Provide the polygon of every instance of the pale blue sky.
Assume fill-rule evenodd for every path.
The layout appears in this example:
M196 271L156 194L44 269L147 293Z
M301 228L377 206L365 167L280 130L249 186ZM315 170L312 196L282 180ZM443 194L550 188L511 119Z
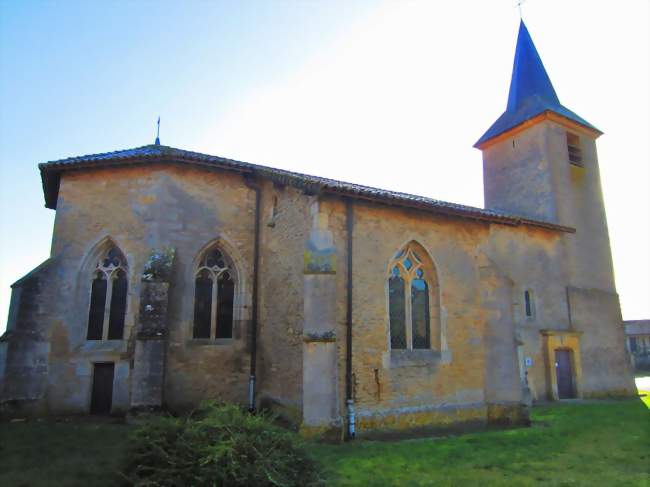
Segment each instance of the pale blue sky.
M11 283L48 257L54 212L44 208L37 163L69 156L141 146L153 142L156 116L162 115L161 142L168 145L474 205L482 206L481 157L471 146L505 108L518 22L515 0L470 0L465 2L332 0L313 1L45 2L0 0L0 332L4 329ZM599 141L599 152L618 287L626 319L649 317L650 246L648 58L648 1L640 0L624 2L527 0L523 15L562 102L606 133Z

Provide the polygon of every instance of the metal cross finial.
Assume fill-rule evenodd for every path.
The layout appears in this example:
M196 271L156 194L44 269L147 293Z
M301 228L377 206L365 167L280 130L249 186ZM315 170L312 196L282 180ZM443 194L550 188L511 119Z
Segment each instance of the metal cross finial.
M160 117L159 115L157 122L157 133L155 141L155 145L160 145L160 140L159 136L160 128Z
M519 11L520 19L522 19L522 8L523 2L524 4L526 0L518 0L517 2L517 6Z

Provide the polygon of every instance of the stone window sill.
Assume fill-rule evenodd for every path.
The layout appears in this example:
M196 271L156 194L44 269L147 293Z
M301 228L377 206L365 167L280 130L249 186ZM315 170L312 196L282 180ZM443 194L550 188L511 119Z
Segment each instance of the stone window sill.
M235 345L237 341L233 338L228 338L210 339L204 338L196 339L192 338L187 341L187 346L230 346Z
M383 353L383 362L384 368L419 367L432 367L442 363L447 363L451 361L451 353L448 351L440 351L428 349L424 350L391 350Z
M127 340L109 339L111 340L87 340L82 344L81 349L83 351L126 351L127 345Z

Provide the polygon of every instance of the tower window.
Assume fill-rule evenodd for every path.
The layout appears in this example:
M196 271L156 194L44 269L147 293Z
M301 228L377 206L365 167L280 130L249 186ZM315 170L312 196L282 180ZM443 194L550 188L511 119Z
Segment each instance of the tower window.
M580 138L576 135L568 132L566 133L568 154L569 162L577 166L584 167L582 152L580 144Z

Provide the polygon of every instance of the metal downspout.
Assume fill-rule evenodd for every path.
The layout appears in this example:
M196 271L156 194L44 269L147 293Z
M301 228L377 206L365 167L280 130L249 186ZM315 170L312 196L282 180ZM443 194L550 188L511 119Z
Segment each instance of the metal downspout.
M251 413L255 411L256 364L257 344L258 310L258 281L260 230L261 189L258 182L248 180L247 184L255 193L255 219L254 242L253 276L252 297L251 337L250 371L248 389L248 408Z
M347 439L351 440L355 438L355 413L353 396L352 373L352 292L353 288L352 279L353 275L352 268L353 233L354 223L353 204L351 200L347 198L346 203L347 257L347 291L346 314L346 375L345 373L346 387L347 427Z

